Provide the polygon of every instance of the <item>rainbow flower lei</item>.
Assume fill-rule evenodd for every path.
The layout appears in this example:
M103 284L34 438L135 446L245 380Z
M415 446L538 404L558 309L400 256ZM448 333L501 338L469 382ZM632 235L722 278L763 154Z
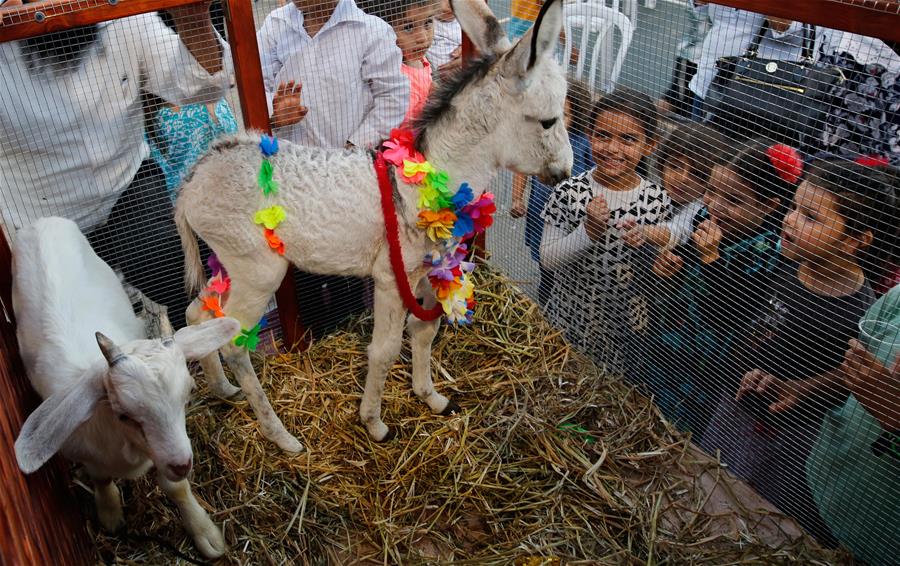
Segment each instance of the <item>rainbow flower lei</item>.
M391 132L391 138L383 144L383 158L394 166L402 182L418 186L418 227L424 229L433 246L425 255L425 265L430 268L427 275L447 321L452 324L471 324L475 303L471 275L475 268L473 263L465 261L468 250L467 241L486 230L493 222L493 215L496 210L493 193L484 193L476 200L470 186L464 182L454 191L450 191L448 172L435 169L414 146L415 139L412 132L396 129Z

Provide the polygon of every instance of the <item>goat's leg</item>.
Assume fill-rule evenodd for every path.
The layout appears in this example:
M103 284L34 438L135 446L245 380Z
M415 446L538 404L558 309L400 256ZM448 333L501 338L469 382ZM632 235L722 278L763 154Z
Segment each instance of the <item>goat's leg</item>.
M173 482L166 478L163 473L157 473L158 483L167 496L174 502L179 509L184 527L192 538L199 552L208 559L214 559L223 555L228 549L221 531L217 525L212 521L206 512L198 503L191 490L189 482L185 479Z
M372 340L368 347L368 368L364 391L359 410L360 417L370 436L377 442L390 440L394 435L381 419L381 404L387 373L400 352L403 335L403 324L406 311L392 281L376 281L374 304L374 327Z
M115 482L109 478L103 478L91 477L94 490L94 498L99 520L104 529L110 532L115 532L124 525L124 516L122 502L119 490Z
M253 328L260 320L270 299L279 285L286 271L287 262L278 256L270 255L271 261L263 261L258 258L228 258L219 253L219 259L228 270L231 278L230 294L223 309L226 314L238 320L245 329ZM260 383L250 360L249 351L230 342L221 349L223 357L238 381L259 422L263 436L273 442L286 452L297 453L303 450L303 445L288 432L274 411Z
M242 390L228 381L225 375L218 350L200 359L200 364L211 393L218 398L229 400L240 399ZM188 325L196 325L213 318L209 311L203 311L199 298L195 298L191 303L186 311L185 317Z
M461 412L460 407L454 402L437 392L434 387L431 375L432 343L439 330L440 318L433 321L423 321L410 313L408 320L407 327L412 355L412 384L414 392L418 398L427 404L433 413L445 415ZM423 298L423 305L425 309L429 309L436 305L436 300L426 279L419 283L418 295Z

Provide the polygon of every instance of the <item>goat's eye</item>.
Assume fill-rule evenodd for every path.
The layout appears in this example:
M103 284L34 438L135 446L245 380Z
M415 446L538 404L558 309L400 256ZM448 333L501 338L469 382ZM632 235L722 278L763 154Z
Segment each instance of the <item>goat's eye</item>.
M540 123L543 129L547 130L553 127L557 121L557 118L553 118L551 119L545 120L541 120Z
M123 413L118 415L118 419L122 422L128 422L132 420L129 416Z

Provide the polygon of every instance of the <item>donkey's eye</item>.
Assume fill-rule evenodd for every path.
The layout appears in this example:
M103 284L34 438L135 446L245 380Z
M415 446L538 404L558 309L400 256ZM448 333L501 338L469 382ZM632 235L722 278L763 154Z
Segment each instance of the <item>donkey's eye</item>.
M557 118L554 118L546 120L541 120L540 123L543 129L547 130L553 127L556 123L558 119Z

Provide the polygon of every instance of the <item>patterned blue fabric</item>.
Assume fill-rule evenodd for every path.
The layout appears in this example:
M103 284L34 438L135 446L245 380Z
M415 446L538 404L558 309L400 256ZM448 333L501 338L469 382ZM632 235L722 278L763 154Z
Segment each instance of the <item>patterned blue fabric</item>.
M530 250L532 259L536 262L540 262L540 246L544 223L541 214L552 192L553 188L542 183L535 178L530 178L531 187L528 198L525 232L525 244ZM569 138L573 151L574 159L573 163L572 178L594 167L589 138L582 132L569 132Z
M215 120L213 120L206 105L198 104L184 106L178 111L168 107L161 108L154 118L156 122L157 132L155 136L147 136L151 151L151 156L165 174L166 186L172 197L193 165L206 153L212 143L218 136L238 132L238 126L234 115L226 100L220 100L215 107Z

